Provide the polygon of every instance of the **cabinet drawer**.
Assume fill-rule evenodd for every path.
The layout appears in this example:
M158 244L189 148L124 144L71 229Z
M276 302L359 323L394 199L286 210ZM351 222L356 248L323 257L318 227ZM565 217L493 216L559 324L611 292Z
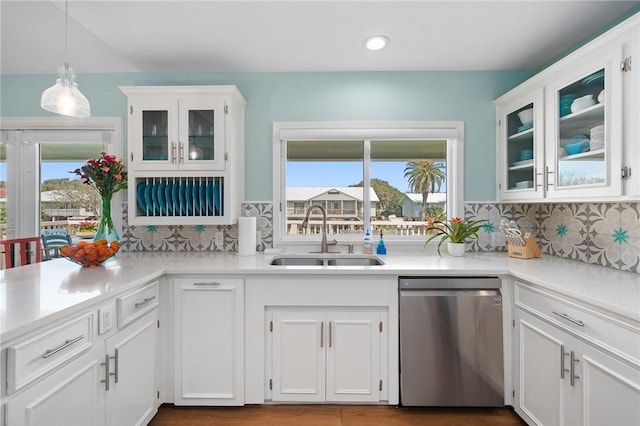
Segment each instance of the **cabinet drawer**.
M515 305L559 325L617 355L636 363L640 363L640 329L631 324L592 310L585 306L566 300L544 291L532 288L524 284L516 282L515 289Z
M11 394L19 390L33 381L50 372L58 366L73 358L93 346L93 329L94 313L92 312L76 318L59 326L38 334L32 338L7 348L7 393Z
M117 298L118 322L118 328L124 327L146 313L157 307L159 302L158 288L159 282L154 280L154 282L139 289Z

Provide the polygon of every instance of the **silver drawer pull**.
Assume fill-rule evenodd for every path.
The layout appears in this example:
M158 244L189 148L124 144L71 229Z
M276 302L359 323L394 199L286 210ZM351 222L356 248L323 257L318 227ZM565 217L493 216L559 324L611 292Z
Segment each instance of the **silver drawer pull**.
M201 282L194 282L193 285L196 286L213 286L217 287L221 285L221 283L219 282L214 282L216 281L210 282L203 281Z
M554 311L552 311L552 313L579 326L583 327L584 325L584 323L580 320L576 320L570 317L566 314L565 313L561 313Z
M45 359L66 348L79 341L83 339L85 337L81 335L75 338L65 340L65 342L59 346L53 349L47 349L41 357Z
M134 308L137 309L145 305L155 299L155 295L151 297L146 298L141 302L135 303Z

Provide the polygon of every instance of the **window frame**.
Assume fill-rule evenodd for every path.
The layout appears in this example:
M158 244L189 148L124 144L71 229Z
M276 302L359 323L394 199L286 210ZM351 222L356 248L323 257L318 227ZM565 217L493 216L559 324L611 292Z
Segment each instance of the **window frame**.
M464 121L401 121L367 122L338 122L332 121L314 122L305 121L301 122L273 122L273 235L275 247L303 245L317 242L318 237L314 235L286 235L286 209L287 205L286 194L286 142L290 140L312 140L348 139L368 141L383 140L406 140L433 139L446 140L447 164L447 212L448 218L457 216L462 217L464 212L463 199L464 165ZM369 206L368 188L370 165L370 143L364 144L363 178L365 186L363 205ZM387 243L402 245L411 245L424 244L424 236L390 236L384 238ZM362 240L352 235L331 236L343 244L358 244ZM369 211L367 207L364 222L370 223Z
M64 117L0 117L0 129L2 133L2 143L7 144L7 187L8 191L7 208L7 238L16 238L36 235L40 235L39 222L40 208L40 199L38 191L40 186L39 149L38 144L40 135L46 139L66 131L78 135L80 139L92 134L96 138L100 132L109 139L106 143L109 152L121 158L124 150L123 141L123 119L119 117L91 117L83 119ZM118 214L113 217L116 230L122 236L122 215ZM122 206L124 190L114 194L113 201L115 206ZM35 144L25 139L24 135L35 139ZM33 193L34 197L19 196L18 194L28 194ZM23 170L34 171L27 175ZM10 156L14 161L8 162Z

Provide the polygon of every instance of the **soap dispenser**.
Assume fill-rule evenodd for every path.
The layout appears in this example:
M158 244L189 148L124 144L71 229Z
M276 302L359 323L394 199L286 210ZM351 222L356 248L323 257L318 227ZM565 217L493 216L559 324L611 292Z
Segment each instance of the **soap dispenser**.
M381 255L385 255L386 253L386 249L383 238L383 233L381 229L380 233L380 237L376 250L376 254Z
M363 253L366 254L372 254L373 252L371 240L371 235L369 230L367 228L363 241Z

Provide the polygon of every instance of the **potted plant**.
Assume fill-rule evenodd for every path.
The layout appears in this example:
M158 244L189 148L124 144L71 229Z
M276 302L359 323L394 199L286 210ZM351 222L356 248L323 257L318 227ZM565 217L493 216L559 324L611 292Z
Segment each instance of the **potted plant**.
M75 235L81 238L94 238L97 230L97 225L95 221L84 220L80 222L78 227L75 233Z
M443 243L448 241L448 246L449 254L453 256L463 256L467 239L472 238L478 238L478 231L489 221L485 220L467 221L458 217L454 217L449 222L437 221L433 222L427 229L427 231L437 231L426 241L425 246L431 241L440 237L440 241L437 247L438 254L442 256L440 250Z

